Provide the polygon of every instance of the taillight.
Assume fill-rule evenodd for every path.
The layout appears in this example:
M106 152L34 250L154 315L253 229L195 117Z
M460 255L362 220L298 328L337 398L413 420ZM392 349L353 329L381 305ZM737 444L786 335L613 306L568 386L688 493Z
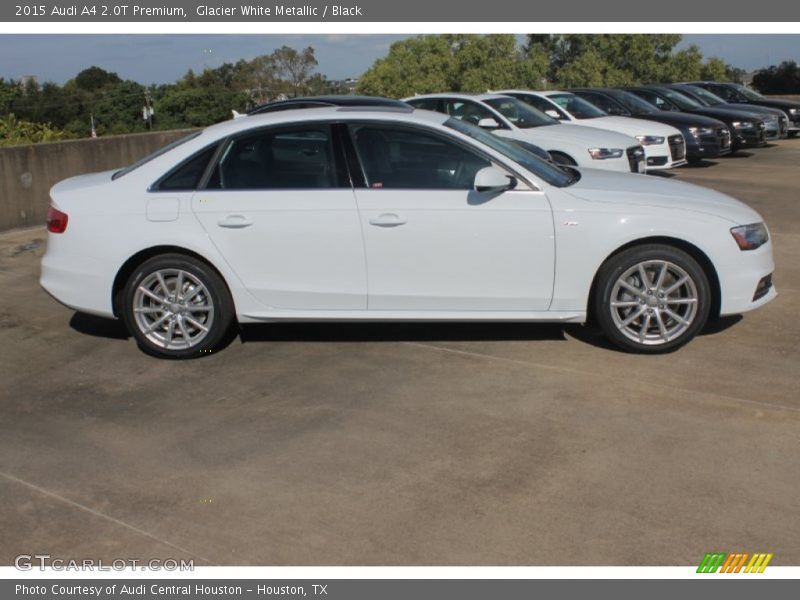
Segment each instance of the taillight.
M50 206L48 210L46 221L47 230L51 233L61 234L66 230L68 222L68 215L51 206Z

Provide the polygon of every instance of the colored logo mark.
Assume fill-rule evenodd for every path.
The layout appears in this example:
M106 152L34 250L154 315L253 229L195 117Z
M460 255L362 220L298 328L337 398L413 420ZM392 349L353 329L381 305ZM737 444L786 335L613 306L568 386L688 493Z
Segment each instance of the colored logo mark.
M763 573L769 563L774 555L771 553L757 553L753 554L743 553L706 553L696 572L699 573L737 573L741 572L746 573Z

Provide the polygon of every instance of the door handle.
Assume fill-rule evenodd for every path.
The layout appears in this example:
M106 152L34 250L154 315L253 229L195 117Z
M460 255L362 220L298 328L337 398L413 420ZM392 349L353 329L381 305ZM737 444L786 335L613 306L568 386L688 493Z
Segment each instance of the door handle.
M226 228L236 229L248 227L254 223L243 215L237 214L229 215L219 221L218 222L218 226Z
M369 223L372 225L382 227L395 227L407 223L407 219L403 218L395 213L384 213L376 217L370 218Z

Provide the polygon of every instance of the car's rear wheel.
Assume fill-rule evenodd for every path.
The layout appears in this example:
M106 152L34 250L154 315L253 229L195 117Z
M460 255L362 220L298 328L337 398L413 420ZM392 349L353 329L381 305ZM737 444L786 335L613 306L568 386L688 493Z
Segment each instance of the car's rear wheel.
M711 289L706 274L694 258L678 248L659 244L649 244L630 248L610 258L599 270L594 298L597 321L608 338L624 350L641 353L659 353L674 350L686 344L699 333L707 321L711 305Z
M221 277L211 268L200 260L180 254L165 254L147 260L132 273L124 290L122 315L127 327L142 349L157 356L173 358L190 358L210 354L225 342L234 322L234 308L228 289Z

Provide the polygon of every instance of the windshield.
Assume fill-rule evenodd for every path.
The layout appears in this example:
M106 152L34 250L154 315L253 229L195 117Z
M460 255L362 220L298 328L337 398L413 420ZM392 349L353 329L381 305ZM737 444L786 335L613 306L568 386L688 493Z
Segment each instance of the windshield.
M662 94L682 110L692 110L703 107L700 103L681 93L671 89L664 88L658 90Z
M454 118L450 118L443 125L474 139L535 174L543 180L552 185L559 187L569 186L581 177L577 170L566 171L542 159L520 146L486 131L478 127Z
M633 114L651 114L661 112L658 108L642 99L634 94L621 91L613 96L616 100L622 104Z
M765 99L762 95L752 90L741 85L734 84L734 86L739 93L748 99L756 101Z
M512 123L516 127L522 129L558 124L558 120L551 117L523 102L515 98L509 97L502 98L493 98L483 101L496 110Z
M560 94L553 94L546 97L577 119L589 119L607 116L607 113L585 100L573 94L562 93Z
M714 106L727 103L723 99L711 92L703 88L696 86L689 86L691 93L698 97L709 106Z
M116 172L112 175L112 179L116 179L125 175L156 158L185 143L201 135L202 130L198 130L187 135L166 145L136 162Z

